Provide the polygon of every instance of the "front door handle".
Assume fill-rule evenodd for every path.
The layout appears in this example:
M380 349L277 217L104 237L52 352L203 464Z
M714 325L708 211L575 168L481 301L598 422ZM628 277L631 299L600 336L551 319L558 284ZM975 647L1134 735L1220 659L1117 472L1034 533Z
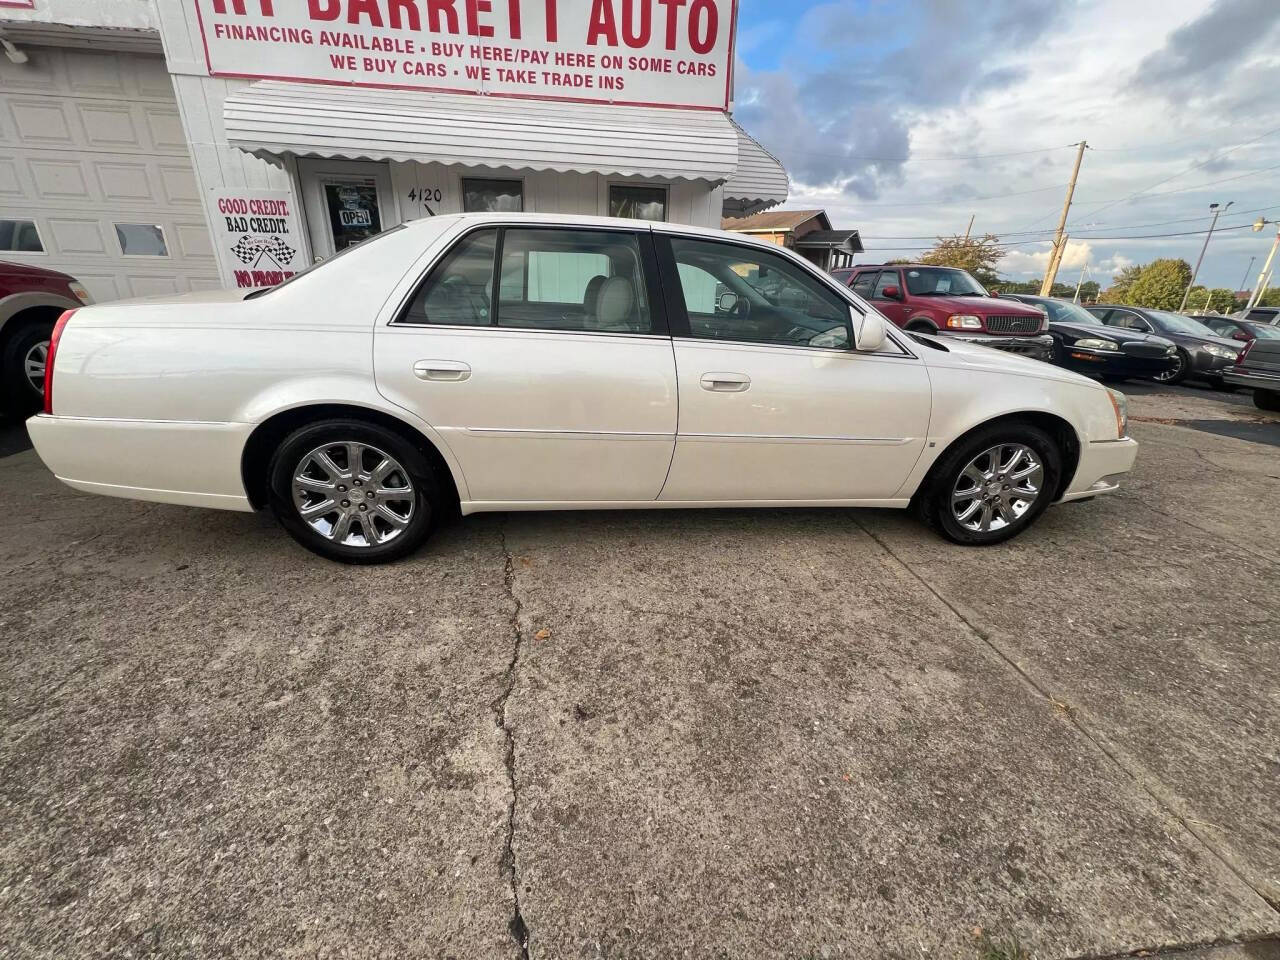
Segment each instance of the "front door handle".
M708 372L701 375L700 384L704 390L715 392L743 392L749 389L751 384L751 379L747 374L728 372Z
M471 368L466 362L447 360L421 360L416 362L413 369L416 377L427 381L458 382L468 380L471 375Z

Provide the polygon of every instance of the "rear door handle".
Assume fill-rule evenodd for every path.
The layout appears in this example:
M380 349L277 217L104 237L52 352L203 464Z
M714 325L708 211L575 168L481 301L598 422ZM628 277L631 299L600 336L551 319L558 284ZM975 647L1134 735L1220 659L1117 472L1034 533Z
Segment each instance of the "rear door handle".
M700 385L705 390L713 392L743 392L749 389L751 384L751 379L747 374L728 372L707 372L700 377Z
M416 362L413 369L416 377L427 381L458 382L468 380L471 375L471 368L466 362L447 360L421 360Z

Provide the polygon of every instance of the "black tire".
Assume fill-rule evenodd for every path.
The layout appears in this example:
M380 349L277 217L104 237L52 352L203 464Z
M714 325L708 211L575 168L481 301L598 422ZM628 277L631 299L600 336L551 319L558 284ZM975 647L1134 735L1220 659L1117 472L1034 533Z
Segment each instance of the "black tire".
M931 471L916 502L917 512L926 523L951 542L967 546L989 546L1011 539L1032 525L1050 504L1056 493L1061 475L1061 450L1049 435L1032 424L1016 420L1008 420L979 429L948 450ZM965 468L985 451L1000 444L1023 444L1039 458L1043 473L1039 496L1020 516L998 529L977 532L961 524L951 509L951 496Z
M398 560L415 551L428 537L438 517L443 514L439 483L429 462L419 449L395 432L362 420L344 418L320 421L300 428L285 438L273 455L268 468L270 507L286 531L305 548L328 559L351 564L376 564ZM338 447L346 443L361 444L386 455L402 466L413 495L399 499L397 510L408 511L407 526L385 542L371 545L341 543L328 538L303 519L294 501L295 488L294 475L308 454L324 446ZM335 528L343 512L351 513L353 528L367 520L377 523L374 514L359 515L335 505L332 524ZM344 461L334 458L338 466L349 467Z
M1259 389L1255 389L1253 393L1254 401L1256 407L1263 410L1275 412L1280 412L1280 392Z
M1153 376L1151 379L1155 382L1167 385L1177 385L1186 380L1190 373L1191 367L1190 357L1183 348L1178 348L1176 352L1177 366L1166 375Z
M54 326L53 321L36 321L23 324L8 340L0 357L0 403L5 411L21 418L37 412L43 407L43 381L37 391L26 373L26 360L30 351L44 343L46 355Z

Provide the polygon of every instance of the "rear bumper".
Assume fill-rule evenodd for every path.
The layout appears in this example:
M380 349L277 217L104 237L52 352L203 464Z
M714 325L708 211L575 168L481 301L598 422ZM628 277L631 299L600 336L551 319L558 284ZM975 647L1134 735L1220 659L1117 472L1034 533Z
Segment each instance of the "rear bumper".
M1053 339L1048 334L1028 336L978 334L962 334L939 331L940 336L951 337L975 344L1031 357L1036 359L1047 360L1053 355Z
M1265 374L1246 372L1233 369L1222 372L1222 378L1225 382L1230 384L1280 393L1280 376L1274 376Z
M1112 441L1091 442L1084 445L1076 472L1066 494L1061 498L1062 502L1092 497L1117 491L1123 476L1131 470L1136 459L1139 444L1135 440L1127 437Z
M27 421L28 432L38 455L56 476L71 487L87 492L140 500L243 511L253 510L245 492L240 470L242 450L254 425L238 423L204 423L59 417L40 414Z

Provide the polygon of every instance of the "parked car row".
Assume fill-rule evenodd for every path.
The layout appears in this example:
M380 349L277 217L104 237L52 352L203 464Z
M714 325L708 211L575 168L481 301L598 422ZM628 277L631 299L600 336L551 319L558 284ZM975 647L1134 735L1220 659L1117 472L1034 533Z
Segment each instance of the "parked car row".
M965 270L911 263L857 265L832 271L834 277L852 288L898 326L913 333L972 342L1030 356L1084 374L1106 380L1141 378L1172 385L1196 378L1217 389L1230 390L1240 386L1253 386L1258 407L1276 410L1275 374L1270 368L1273 342L1280 341L1280 309L1260 306L1230 317L1185 315L1141 307L1103 303L1084 306L1059 298L1017 294L992 295ZM1251 366L1245 362L1249 346L1260 340L1269 346L1256 352ZM1249 375L1238 372L1247 366Z

